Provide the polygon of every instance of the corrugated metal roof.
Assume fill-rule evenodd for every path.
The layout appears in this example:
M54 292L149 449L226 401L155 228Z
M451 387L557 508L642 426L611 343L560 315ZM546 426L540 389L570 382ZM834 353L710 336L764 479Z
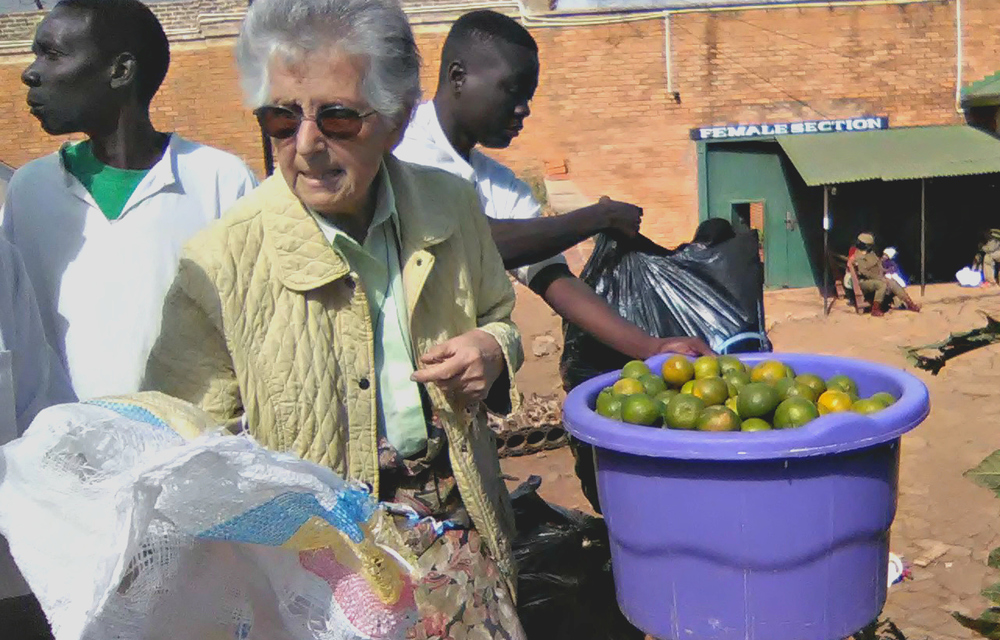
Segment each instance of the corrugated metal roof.
M1000 71L995 73L970 84L962 89L961 96L962 105L967 107L982 106L991 106L1000 105Z
M878 131L776 136L777 140L808 186L877 180L891 181L926 178L1000 173L1000 139L980 130L967 126L948 126L901 128Z

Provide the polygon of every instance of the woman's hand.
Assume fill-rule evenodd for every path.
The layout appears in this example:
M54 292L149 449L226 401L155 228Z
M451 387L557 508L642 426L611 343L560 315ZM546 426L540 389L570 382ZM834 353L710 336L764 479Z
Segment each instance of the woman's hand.
M460 335L432 348L419 359L421 367L410 378L417 383L435 383L450 398L463 407L482 401L486 398L492 385L502 372L505 366L503 353L499 344L489 333L476 329Z

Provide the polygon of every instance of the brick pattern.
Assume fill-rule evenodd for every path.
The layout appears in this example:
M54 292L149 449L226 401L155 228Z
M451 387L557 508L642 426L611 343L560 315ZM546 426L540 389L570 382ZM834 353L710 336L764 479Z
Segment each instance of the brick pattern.
M557 170L594 198L604 195L641 204L645 211L643 232L661 243L675 244L691 237L697 222L697 153L687 131L695 126L736 122L768 122L872 113L889 114L893 126L961 123L955 104L956 63L954 3L943 0L909 5L762 9L674 15L671 24L673 89L679 93L679 103L667 91L664 22L661 18L609 25L532 28L541 50L542 77L525 131L510 149L494 154L519 172L542 176ZM171 72L153 107L156 126L241 154L259 172L262 168L259 136L249 113L241 105L230 38L216 38L175 45ZM0 130L0 159L16 166L57 147L58 141L44 135L25 109L18 75L28 59L23 56L0 57ZM1000 69L1000 8L996 0L964 0L964 79L967 83ZM424 87L429 97L436 85L438 54L447 27L417 25L418 42L425 56Z

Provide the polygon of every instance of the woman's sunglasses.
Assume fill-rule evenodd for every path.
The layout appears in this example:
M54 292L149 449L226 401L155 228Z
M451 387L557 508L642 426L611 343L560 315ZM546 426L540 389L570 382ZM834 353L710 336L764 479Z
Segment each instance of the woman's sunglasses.
M377 112L373 110L365 113L339 105L333 105L320 108L313 118L307 117L301 113L285 107L269 105L260 107L254 111L263 132L270 137L277 139L286 139L295 135L303 120L314 120L320 132L328 138L345 140L356 137L362 129L364 119Z

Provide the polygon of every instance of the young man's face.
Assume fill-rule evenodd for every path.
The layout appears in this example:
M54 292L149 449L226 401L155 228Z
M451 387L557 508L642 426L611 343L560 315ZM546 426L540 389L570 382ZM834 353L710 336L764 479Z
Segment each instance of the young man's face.
M89 16L76 10L57 6L38 26L32 46L35 59L22 73L22 82L28 87L27 100L31 112L40 122L44 130L49 134L58 135L87 131L92 123L101 121L101 117L113 106L110 83L112 68L107 56L99 50L92 36Z
M500 41L486 43L465 61L465 76L458 95L458 117L464 128L476 138L478 143L489 148L506 148L521 131L524 121L530 114L529 104L538 85L539 65L537 53L529 49Z

